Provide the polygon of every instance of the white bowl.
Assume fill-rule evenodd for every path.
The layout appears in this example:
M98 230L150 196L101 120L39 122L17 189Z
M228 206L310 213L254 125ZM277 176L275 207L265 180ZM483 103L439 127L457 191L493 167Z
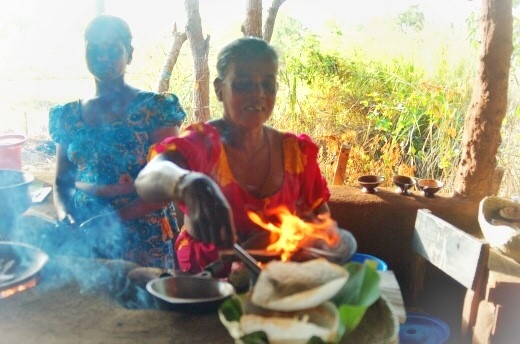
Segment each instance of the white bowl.
M485 197L480 203L479 208L478 221L484 236L491 246L496 248L508 256L520 263L520 230L516 228L513 223L500 219L500 209L510 206L520 206L519 204L505 198L494 196Z

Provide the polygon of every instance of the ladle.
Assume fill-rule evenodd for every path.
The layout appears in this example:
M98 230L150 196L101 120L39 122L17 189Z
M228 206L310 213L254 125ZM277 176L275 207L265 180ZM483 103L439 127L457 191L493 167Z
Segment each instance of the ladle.
M259 262L237 243L234 243L233 247L237 255L243 262L246 266L253 274L256 278L260 274L262 270L260 266L259 267Z

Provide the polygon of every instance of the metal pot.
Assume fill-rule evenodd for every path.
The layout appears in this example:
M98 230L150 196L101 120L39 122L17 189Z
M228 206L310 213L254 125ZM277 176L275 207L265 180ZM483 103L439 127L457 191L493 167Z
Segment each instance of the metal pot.
M6 169L0 169L0 199L2 203L2 207L0 207L0 217L5 218L12 218L21 214L27 210L31 203L31 198L29 190L29 185L34 181L34 177L32 174L16 170Z
M230 283L212 278L205 275L175 275L153 279L146 284L146 289L153 297L158 307L163 310L173 311L185 313L215 313L222 302L232 296L236 292Z
M34 277L43 267L47 263L49 256L41 250L33 246L24 243L5 241L0 241L0 291L4 290L23 283Z

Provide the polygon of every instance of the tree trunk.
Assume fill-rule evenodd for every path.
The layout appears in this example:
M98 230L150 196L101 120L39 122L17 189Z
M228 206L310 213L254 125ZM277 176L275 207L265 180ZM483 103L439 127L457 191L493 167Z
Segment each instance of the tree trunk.
M262 0L248 0L246 4L246 18L243 24L241 29L244 36L253 36L257 37L262 38Z
M506 114L509 72L512 49L512 0L482 0L483 16L483 32L477 79L472 97L471 103L466 114L461 157L455 182L455 196L479 199L497 192L493 187L497 166L496 156L501 142L501 137L500 133L502 122Z
M163 66L161 74L159 78L157 88L157 93L166 92L169 90L171 74L174 66L176 63L181 49L183 44L187 40L187 36L185 32L181 33L177 31L177 26L175 23L174 28L172 33L174 40L172 46Z
M268 11L268 17L267 17L265 22L264 27L263 39L269 43L272 37L274 26L277 14L280 7L286 0L273 0L271 6Z
M185 0L185 7L187 15L186 34L190 42L194 66L195 79L194 82L193 105L193 115L196 121L204 122L210 119L209 100L209 72L208 61L209 45L210 35L205 40L202 32L201 19L199 9L199 0Z

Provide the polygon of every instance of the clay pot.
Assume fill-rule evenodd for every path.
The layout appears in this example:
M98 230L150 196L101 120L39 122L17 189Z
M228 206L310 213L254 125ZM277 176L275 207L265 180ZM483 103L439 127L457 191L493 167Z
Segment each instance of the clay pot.
M0 168L19 170L23 169L22 168L22 147L26 140L26 136L22 134L2 134L0 137Z
M432 197L443 187L444 183L440 181L433 179L419 179L417 182L418 187L423 191L424 196L428 197Z
M409 195L410 193L409 189L415 184L414 179L410 177L402 175L395 175L393 178L393 182L397 187L397 188L396 192L400 193L402 195Z

